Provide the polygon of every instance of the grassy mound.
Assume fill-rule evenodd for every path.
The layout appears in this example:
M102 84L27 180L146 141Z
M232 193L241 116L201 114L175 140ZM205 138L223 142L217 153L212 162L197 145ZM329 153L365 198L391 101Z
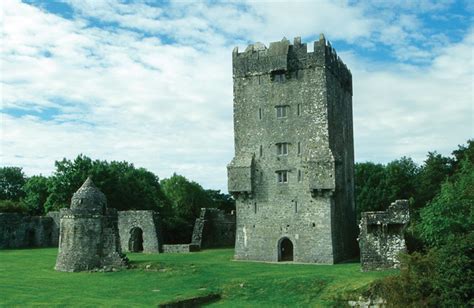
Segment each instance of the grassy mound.
M56 259L57 249L43 249L7 250L0 251L0 305L11 306L30 306L34 305L57 306L149 306L211 294L220 294L221 299L210 304L217 306L326 306L339 305L347 299L348 294L365 287L376 278L389 275L395 271L362 273L358 263L331 265L278 264L232 261L233 249L218 249L189 254L126 254L132 262L133 269L116 272L67 273L57 272L53 269Z

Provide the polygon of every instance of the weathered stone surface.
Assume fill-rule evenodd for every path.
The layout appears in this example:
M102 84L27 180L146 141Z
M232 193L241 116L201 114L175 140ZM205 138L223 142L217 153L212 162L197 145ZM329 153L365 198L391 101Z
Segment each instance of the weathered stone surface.
M198 245L200 248L233 247L235 244L235 230L236 224L235 219L235 215L231 214L227 214L222 210L211 208L202 208L201 210L200 217L196 219L192 237L192 244Z
M132 251L137 252L142 251L146 253L159 253L161 244L162 244L160 226L160 220L159 213L157 212L146 210L138 210L134 211L118 211L118 224L122 252L128 252ZM140 237L141 239L141 246L140 243Z
M233 54L235 156L228 168L228 190L236 198L237 214L237 224L235 254L235 259L278 261L291 250L291 260L300 262L333 263L354 256L357 252L357 228L355 216L353 171L354 159L352 112L352 79L351 74L327 41L323 37L314 44L314 52L307 52L307 46L297 37L292 46L286 38L279 42L271 43L267 50L261 44L249 46L242 54L235 48ZM287 153L278 153L278 148L284 152L278 144L286 144ZM278 175L282 176L285 171L287 181L278 182Z
M378 270L390 268L399 268L399 261L397 257L400 252L404 252L406 248L403 232L409 221L409 209L407 200L397 200L388 207L387 211L366 212L362 213L362 217L359 225L360 231L359 239L361 266L363 271Z
M164 244L166 245L162 245L163 252L166 253L185 253L201 251L198 245L194 244L172 244L174 245Z
M121 252L118 229L118 220L117 211L111 208L107 208L106 196L98 189L95 186L89 177L86 181L72 197L70 209L61 209L60 214L60 228L59 249L55 270L71 272L94 270L102 268L115 267L123 267L127 266L127 260Z
M15 213L0 213L0 249L13 248L40 247L48 247L57 244L55 225L54 219L50 217L32 216Z

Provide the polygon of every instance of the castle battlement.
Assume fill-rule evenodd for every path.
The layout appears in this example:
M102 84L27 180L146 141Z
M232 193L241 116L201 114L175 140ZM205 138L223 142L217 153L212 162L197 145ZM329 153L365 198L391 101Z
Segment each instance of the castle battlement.
M352 76L350 71L332 47L329 41L327 41L322 33L319 40L314 42L314 52L307 52L307 43L302 43L300 37L295 37L292 45L288 39L284 38L278 42L271 42L268 48L262 43L258 42L253 44L248 45L244 52L239 52L238 46L233 49L233 78L239 78L270 74L277 72L284 72L290 77L294 71L319 67L324 67L332 73L335 78L339 81L343 89L344 89L352 94Z

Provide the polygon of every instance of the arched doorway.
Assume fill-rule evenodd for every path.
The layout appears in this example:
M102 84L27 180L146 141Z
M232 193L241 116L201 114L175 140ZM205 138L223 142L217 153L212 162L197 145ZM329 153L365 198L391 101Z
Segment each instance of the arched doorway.
M129 247L129 251L132 252L142 252L143 250L143 233L142 229L138 227L135 227L130 230Z
M278 246L278 261L293 261L293 244L290 239L289 239L285 237L281 239L280 240Z

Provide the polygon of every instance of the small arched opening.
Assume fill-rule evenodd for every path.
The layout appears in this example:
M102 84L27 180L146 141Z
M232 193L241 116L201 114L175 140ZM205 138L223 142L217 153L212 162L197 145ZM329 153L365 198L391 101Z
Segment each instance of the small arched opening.
M129 247L129 251L132 252L142 252L143 250L143 231L140 227L135 227L130 230Z
M293 253L293 244L290 239L289 239L285 237L281 239L280 240L278 246L278 261L293 261L294 258Z

